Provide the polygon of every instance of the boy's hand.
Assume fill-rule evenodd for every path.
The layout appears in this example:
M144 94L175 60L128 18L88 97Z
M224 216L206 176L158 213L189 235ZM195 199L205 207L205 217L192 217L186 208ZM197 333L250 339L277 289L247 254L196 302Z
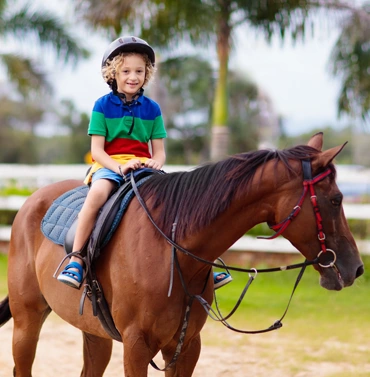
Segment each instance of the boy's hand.
M158 162L157 161L152 159L147 159L149 160L145 161L144 166L150 168L157 170L161 169L162 165Z
M142 167L142 163L140 160L136 159L133 159L122 165L120 170L119 173L125 174L129 173L129 171L138 169L138 168Z

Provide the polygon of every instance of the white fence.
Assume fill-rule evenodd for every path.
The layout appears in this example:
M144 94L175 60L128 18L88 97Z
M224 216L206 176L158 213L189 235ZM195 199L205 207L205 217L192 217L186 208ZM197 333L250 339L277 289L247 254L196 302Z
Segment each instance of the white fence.
M47 184L67 179L82 179L86 173L87 165L39 165L35 166L21 165L0 165L0 187L9 184L9 180L14 180L18 186L41 187ZM298 253L296 249L286 240L282 236L276 239L270 240L257 239L249 236L244 236L235 243L230 249L233 250L263 252L288 253ZM338 173L338 184L348 188L354 193L359 188L363 191L370 193L370 171L362 169L359 167L337 167ZM348 219L358 219L365 220L370 219L370 204L366 204L344 203L344 210L345 214ZM0 197L0 209L18 210L27 198L20 196L8 196L6 197ZM10 240L11 226L0 226L0 241L6 241ZM357 242L359 249L362 254L370 254L370 242L359 240ZM165 166L164 170L168 172L188 170L192 169L192 166Z
M270 240L257 239L250 236L244 236L235 243L230 249L234 250L262 252L291 253L297 253L297 250L286 240L282 237ZM347 219L370 219L370 204L345 204L344 209ZM0 209L18 210L27 198L19 196L10 196L8 197L0 197ZM0 226L0 241L10 241L11 226ZM370 254L370 242L360 240L356 242L362 254Z

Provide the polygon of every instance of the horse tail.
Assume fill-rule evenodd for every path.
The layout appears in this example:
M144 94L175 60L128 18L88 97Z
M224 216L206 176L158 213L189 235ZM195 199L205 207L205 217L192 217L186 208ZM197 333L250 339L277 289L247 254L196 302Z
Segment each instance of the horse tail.
M12 318L12 315L10 310L9 301L9 297L7 296L4 300L0 302L0 327L3 325Z

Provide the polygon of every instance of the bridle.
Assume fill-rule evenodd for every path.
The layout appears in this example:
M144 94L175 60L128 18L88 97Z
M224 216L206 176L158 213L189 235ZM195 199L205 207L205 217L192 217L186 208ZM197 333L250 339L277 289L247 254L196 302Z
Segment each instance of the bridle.
M322 220L315 193L314 185L333 173L331 168L329 167L323 172L312 178L311 164L310 160L302 160L303 180L303 192L297 204L286 218L276 225L269 225L271 229L276 233L269 237L259 237L257 238L273 239L279 236L286 230L289 225L299 214L306 196L310 191L310 199L314 211L319 240L321 249L316 258L310 261L306 260L302 263L272 268L260 269L246 269L225 265L221 259L222 264L209 261L193 254L176 243L175 240L176 228L178 219L176 218L172 228L172 237L170 238L160 229L152 217L149 210L139 192L132 171L130 178L133 189L140 204L146 213L153 225L172 247L170 281L170 285L168 293L168 297L171 295L173 282L174 270L174 266L176 266L184 291L189 298L177 347L174 355L172 359L165 368L161 369L152 361L150 362L153 367L158 370L163 371L167 370L174 365L181 351L187 328L190 311L194 299L197 299L210 317L222 323L228 328L236 332L252 334L268 332L282 327L282 321L288 310L293 296L307 266L317 264L323 268L334 268L339 273L335 265L336 259L336 252L326 247L325 239L326 239L322 224ZM268 328L263 330L251 331L240 330L233 327L226 321L236 311L244 297L249 287L258 273L288 270L297 268L301 268L300 272L297 277L295 284L286 308L281 318ZM203 299L202 295L206 288L211 269L209 271L202 291L200 295L194 295L189 292L186 285L177 256L177 250L204 264L229 270L249 273L249 279L237 303L230 313L226 316L222 316L218 308L217 300L214 294L217 312L216 312L207 301ZM333 259L329 264L320 263L320 256L328 252L332 253Z
M310 199L314 211L318 234L318 239L320 243L321 249L317 256L317 260L323 253L330 252L333 257L333 261L326 265L318 261L317 263L320 267L327 268L335 266L336 258L336 252L326 247L325 239L326 239L322 224L322 216L321 216L317 201L317 197L315 193L314 185L322 180L331 174L332 170L328 168L323 172L312 178L311 164L310 160L302 160L303 178L303 192L297 204L286 218L276 225L269 225L270 228L276 232L271 237L256 237L260 239L274 239L283 233L289 225L300 212L306 195L310 192Z

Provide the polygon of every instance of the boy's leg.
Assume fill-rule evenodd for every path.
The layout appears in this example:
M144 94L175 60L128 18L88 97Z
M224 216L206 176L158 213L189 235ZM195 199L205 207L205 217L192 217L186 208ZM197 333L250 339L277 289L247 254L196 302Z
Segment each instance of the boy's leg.
M99 179L93 183L89 191L84 204L79 214L75 238L73 246L73 251L76 252L82 250L93 229L100 208L104 205L113 189L116 187L116 182L105 179ZM81 285L83 277L83 262L81 258L74 256L72 256L69 263L58 277L58 280L72 287L79 289Z

